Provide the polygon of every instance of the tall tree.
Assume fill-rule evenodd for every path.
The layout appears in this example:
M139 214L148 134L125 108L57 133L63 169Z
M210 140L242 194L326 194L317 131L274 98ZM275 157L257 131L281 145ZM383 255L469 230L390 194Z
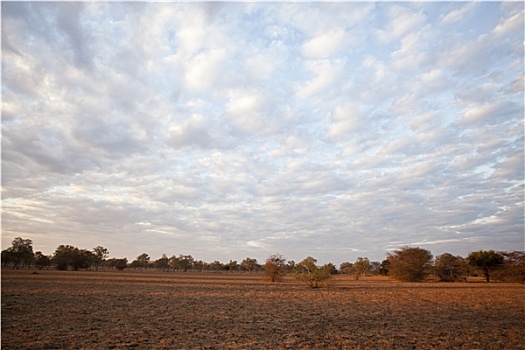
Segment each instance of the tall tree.
M490 282L490 275L493 270L502 265L504 261L504 257L500 254L492 250L489 251L483 251L471 252L468 256L466 260L469 265L474 266L481 270L486 279L487 282Z
M143 268L148 268L150 259L149 255L147 253L143 253L137 257L135 261L137 266L142 269Z
M20 264L29 263L33 260L34 256L32 244L32 240L28 239L24 239L20 237L16 237L12 242L12 246L6 250L10 251L10 256L14 263L13 269L18 268Z
M432 272L432 259L433 257L430 251L417 247L418 248L410 247L404 247L388 254L389 270L389 274L393 277L401 281L412 282L417 282L425 280L428 275Z
M109 251L105 248L101 246L98 246L93 249L94 257L94 265L96 266L96 270L98 270L98 268L102 263L109 255Z
M369 259L367 258L358 257L356 261L353 265L353 266L355 273L355 279L358 280L361 275L365 275L370 272L371 268L371 265Z

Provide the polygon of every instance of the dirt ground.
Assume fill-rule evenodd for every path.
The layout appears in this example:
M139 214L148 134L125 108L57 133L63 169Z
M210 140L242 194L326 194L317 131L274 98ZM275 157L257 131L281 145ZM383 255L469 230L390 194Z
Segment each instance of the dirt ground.
M160 272L68 271L45 270L41 271L3 269L1 281L1 345L3 350L14 349L514 349L525 349L525 286L518 284L488 283L401 283L382 278L365 278L357 281L338 275L329 289L310 289L289 277L279 284L263 282L261 275L239 274L212 274Z

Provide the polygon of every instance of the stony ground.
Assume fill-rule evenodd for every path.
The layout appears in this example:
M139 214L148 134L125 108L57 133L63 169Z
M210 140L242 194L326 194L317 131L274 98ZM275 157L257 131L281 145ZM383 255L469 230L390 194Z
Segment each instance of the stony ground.
M494 283L401 283L379 278L367 278L357 281L339 275L329 289L310 289L289 277L281 284L264 283L260 275L238 274L202 274L194 273L83 271L78 272L45 270L32 275L33 270L4 270L2 274L1 344L3 350L14 349L514 349L525 349L525 294L523 285Z

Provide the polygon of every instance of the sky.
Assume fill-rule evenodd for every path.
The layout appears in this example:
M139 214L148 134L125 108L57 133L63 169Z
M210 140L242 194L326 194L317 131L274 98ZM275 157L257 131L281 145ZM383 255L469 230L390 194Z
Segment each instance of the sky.
M447 252L464 257L474 250L524 250L524 2L402 2L276 3L16 2L2 2L2 249L9 247L16 236L33 240L33 249L51 255L61 243L89 250L100 245L108 249L111 257L127 257L130 261L145 252L154 260L166 255L190 254L197 260L226 262L251 257L262 263L273 252L297 262L310 255L322 263L354 262L359 256L382 262L388 252L407 245L427 249L435 256Z

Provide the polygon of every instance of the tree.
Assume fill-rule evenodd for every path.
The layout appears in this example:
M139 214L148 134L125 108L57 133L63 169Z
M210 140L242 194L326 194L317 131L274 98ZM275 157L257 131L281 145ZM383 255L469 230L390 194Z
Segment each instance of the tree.
M418 248L410 247L403 247L388 254L387 259L390 263L389 268L389 274L396 279L407 282L417 282L425 280L432 270L432 259L433 257L430 251L417 247Z
M210 270L217 272L218 271L222 270L224 266L223 265L221 262L216 260L211 263L210 264Z
M105 248L101 246L98 246L93 249L94 257L94 263L96 267L96 270L98 270L98 268L102 263L109 255L109 251Z
M44 255L41 251L37 251L35 254L35 263L36 267L40 269L40 270L44 268L44 267L49 268L47 267L51 266L51 257Z
M322 267L316 265L317 260L311 257L307 257L297 265L296 269L293 276L297 279L304 282L311 288L317 288L324 287L328 286L328 282L332 277L330 273L333 266L333 264L327 264Z
M12 242L12 246L9 248L7 248L7 253L4 255L14 262L13 269L18 268L20 264L25 265L23 264L29 265L34 258L34 256L32 244L32 240L28 239L24 239L20 237L16 237Z
M299 264L300 268L301 267L308 272L309 272L313 271L316 267L317 260L314 258L310 256L308 256L308 257L302 260Z
M471 252L466 259L468 264L477 268L481 270L486 279L487 282L490 282L490 275L493 270L502 265L504 261L504 257L500 254L492 250L488 251Z
M382 261L379 268L379 273L384 276L386 276L389 274L390 262L388 259L386 259Z
M122 258L120 259L114 259L114 266L117 270L121 271L125 269L127 266L128 262L127 258Z
M352 263L348 262L344 262L340 264L339 271L341 274L345 274L350 275L354 273L354 268Z
M499 252L504 258L502 269L498 269L494 275L495 279L507 282L512 282L525 283L525 251L512 251L510 252Z
M370 262L370 268L371 266L370 272L374 275L376 275L380 273L381 263L377 261L374 261Z
M282 255L278 254L273 254L269 257L268 257L263 267L267 280L271 282L277 282L281 281L286 267L285 263L286 259Z
M148 254L147 253L143 253L137 257L136 260L133 261L132 264L133 267L137 267L141 269L143 268L147 269L149 265L150 258Z
M190 255L179 255L179 258L177 259L178 263L178 267L184 271L182 272L187 272L187 270L192 268L194 263L194 258Z
M14 262L14 255L12 252L11 248L8 248L1 251L1 257L2 265L3 267L8 266L13 260Z
M247 257L242 261L240 265L242 268L250 273L251 273L258 270L260 267L260 266L255 258L252 259L252 258Z
M330 262L326 264L322 267L328 271L330 275L336 275L338 272L336 266L332 263Z
M161 258L157 259L154 263L154 267L159 270L169 270L169 260L165 253L163 254Z
M365 275L370 272L371 268L371 265L369 259L367 258L358 257L356 261L353 265L353 268L355 272L355 280L359 279L360 275Z
M452 282L464 279L467 273L467 268L465 260L459 256L455 256L449 253L445 253L441 255L436 257L434 267L435 274L438 276L441 281L448 282Z
M238 269L239 264L234 260L230 260L228 264L227 263L228 271L231 273Z
M84 249L80 249L70 245L60 245L55 251L52 261L55 263L57 269L62 270L67 270L69 266L74 270L90 268L93 264L96 258L94 254L90 251Z
M209 264L208 264L202 260L199 260L194 262L194 267L197 271L201 272L207 267L209 267Z

